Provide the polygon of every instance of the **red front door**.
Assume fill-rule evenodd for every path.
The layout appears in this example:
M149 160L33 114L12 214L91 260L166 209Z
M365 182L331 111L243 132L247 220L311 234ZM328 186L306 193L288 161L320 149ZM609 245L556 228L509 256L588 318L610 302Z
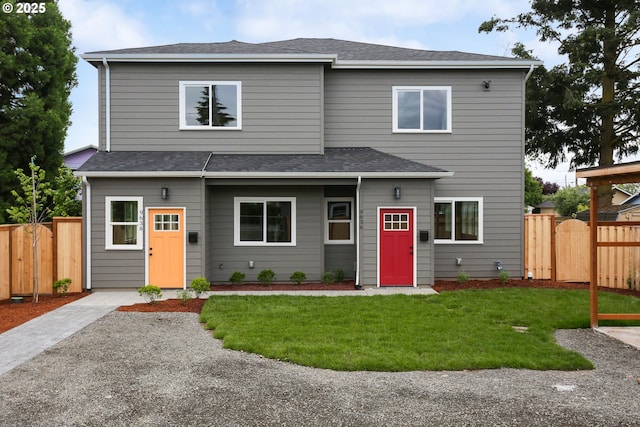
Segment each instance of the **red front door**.
M380 286L414 286L414 241L413 218L414 213L412 209L380 209L379 228L379 260Z

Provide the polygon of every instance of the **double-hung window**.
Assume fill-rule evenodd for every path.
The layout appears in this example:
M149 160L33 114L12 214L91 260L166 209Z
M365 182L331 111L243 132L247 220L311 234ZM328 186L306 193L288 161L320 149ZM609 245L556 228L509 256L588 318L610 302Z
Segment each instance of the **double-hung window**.
M451 87L445 86L393 86L393 131L411 133L451 133Z
M483 198L452 198L436 197L434 209L435 229L435 243L483 243Z
M139 250L143 248L143 197L105 197L106 224L105 235L105 245L106 249L134 250Z
M234 201L234 245L239 246L296 246L296 198L258 198L236 197Z
M325 244L352 244L354 240L353 237L354 232L353 203L353 198L331 198L325 200Z
M238 130L242 128L241 82L237 81L181 81L179 85L180 89L180 130L209 130L213 129Z

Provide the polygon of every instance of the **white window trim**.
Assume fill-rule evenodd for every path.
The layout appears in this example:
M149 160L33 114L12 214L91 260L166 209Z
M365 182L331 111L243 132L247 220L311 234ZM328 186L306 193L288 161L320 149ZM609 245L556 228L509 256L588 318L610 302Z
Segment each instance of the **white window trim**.
M179 81L179 130L228 130L242 130L242 81ZM185 95L185 88L189 86L203 86L206 85L237 85L237 124L235 127L213 126L195 126L186 124Z
M234 197L234 246L296 246L296 197ZM266 239L267 228L265 223L263 229L263 241L240 241L240 203L264 203L264 209L266 209L266 202L291 202L291 242L267 242ZM264 216L262 221L266 220L266 211Z
M455 244L472 245L483 244L483 231L484 227L483 212L483 197L434 197L434 210L436 203L445 203L449 202L451 203L469 201L478 202L478 240L469 241L465 240L456 240L452 237L455 236L455 218L452 216L452 229L451 231L452 239L434 239L434 244ZM455 210L452 206L452 215L455 215ZM435 219L434 224L435 226Z
M452 86L392 86L392 109L393 133L452 133ZM445 90L447 93L447 124L446 129L440 130L423 130L422 127L423 116L422 111L422 99L424 90ZM398 93L401 91L410 91L420 91L420 96L421 100L420 105L420 123L421 121L420 129L402 129L398 127Z
M105 250L142 250L144 243L143 228L144 216L143 197L121 196L122 197L110 196L105 196ZM113 241L112 225L119 224L111 222L111 203L115 201L136 201L138 204L138 217L136 239L136 245L130 245L114 244Z
M324 222L325 226L324 237L324 243L332 245L354 244L354 199L347 197L329 197L324 199ZM351 202L351 220L332 220L331 223L350 223L350 236L348 240L329 240L329 232L328 203L331 202Z

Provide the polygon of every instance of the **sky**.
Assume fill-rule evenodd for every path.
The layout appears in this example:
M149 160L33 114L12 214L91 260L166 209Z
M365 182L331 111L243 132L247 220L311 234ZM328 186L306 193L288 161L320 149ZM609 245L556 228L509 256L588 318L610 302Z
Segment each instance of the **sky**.
M71 22L74 48L78 54L94 51L189 42L221 42L233 40L255 43L306 37L330 38L430 50L452 50L508 57L515 42L521 42L549 67L565 61L557 53L557 46L539 42L534 32L520 30L503 33L479 34L478 26L492 17L509 18L529 10L529 0L254 0L59 0L59 7L64 17ZM77 70L78 85L71 93L73 112L65 146L65 152L98 142L98 85L96 69L80 58ZM534 175L563 186L575 184L575 173L564 163L554 170L545 170L541 164L527 162Z

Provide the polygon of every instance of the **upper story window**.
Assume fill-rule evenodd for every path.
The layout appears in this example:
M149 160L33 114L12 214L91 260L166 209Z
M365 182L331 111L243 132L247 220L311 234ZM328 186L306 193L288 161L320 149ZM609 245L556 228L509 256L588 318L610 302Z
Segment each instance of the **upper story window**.
M180 129L187 130L192 129L196 130L221 129L236 130L241 129L241 82L237 81L181 81L180 86Z
M393 132L420 133L451 133L451 87L445 86L393 86Z
M435 243L483 243L483 198L478 198L460 197L454 198L434 197Z

